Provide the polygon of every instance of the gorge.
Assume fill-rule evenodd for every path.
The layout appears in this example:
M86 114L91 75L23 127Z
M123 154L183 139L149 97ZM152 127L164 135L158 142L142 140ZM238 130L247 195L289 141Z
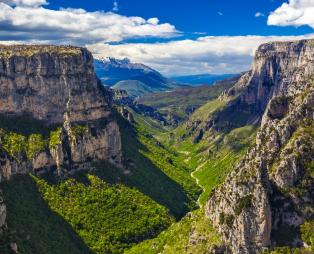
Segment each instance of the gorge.
M123 92L117 93L102 85L94 72L92 55L87 49L73 46L24 45L0 46L0 174L1 178L0 223L0 253L231 253L312 253L314 249L314 125L314 39L285 42L272 42L261 45L257 50L251 70L225 82L218 82L210 89L186 88L190 97L188 105L178 97L175 90L140 98L143 107L134 106ZM167 124L157 116L163 115L166 101L152 105L149 100L167 99L182 109L194 108L179 121ZM153 114L147 113L147 107L153 108Z

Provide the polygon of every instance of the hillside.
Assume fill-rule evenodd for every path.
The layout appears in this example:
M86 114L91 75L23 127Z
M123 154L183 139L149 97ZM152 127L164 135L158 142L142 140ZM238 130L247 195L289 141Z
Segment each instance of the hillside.
M168 79L163 76L155 70L147 66L142 64L134 63L127 59L120 60L112 58L107 59L97 60L94 61L95 71L97 75L104 84L110 86L115 89L121 89L127 91L129 95L134 97L141 96L147 93L169 90L177 86L176 82Z
M234 77L215 82L212 86L205 85L196 87L189 87L189 86L177 88L167 92L163 92L148 94L136 100L137 103L152 107L162 114L171 121L172 118L177 124L185 120L197 109L209 101L213 99L218 97L221 93L230 88L236 83L240 76L234 76Z
M119 90L123 90L127 92L128 96L133 97L142 96L146 94L153 93L155 90L151 88L142 82L137 80L125 80L117 82L113 87L112 85L112 89Z

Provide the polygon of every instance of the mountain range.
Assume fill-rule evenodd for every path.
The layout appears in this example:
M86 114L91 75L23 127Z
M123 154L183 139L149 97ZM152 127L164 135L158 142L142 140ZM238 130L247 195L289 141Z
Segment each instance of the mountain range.
M104 84L109 86L115 89L119 89L126 90L130 96L134 96L134 97L153 92L166 91L178 86L176 82L165 77L155 70L143 64L133 63L128 59L122 59L122 60L111 58L106 59L98 60L94 60L94 65L95 71L97 75Z
M216 81L220 81L231 77L234 76L236 76L236 74L198 74L196 75L176 76L175 76L171 78L179 83L186 84L190 86L210 85L216 82Z

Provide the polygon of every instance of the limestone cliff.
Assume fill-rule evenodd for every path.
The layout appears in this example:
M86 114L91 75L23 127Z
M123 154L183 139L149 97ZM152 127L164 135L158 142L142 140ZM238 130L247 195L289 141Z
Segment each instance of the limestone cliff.
M91 169L95 160L107 160L119 166L121 162L121 144L119 128L112 114L111 101L111 91L104 88L94 73L92 56L90 52L83 48L67 46L30 46L19 45L15 46L0 46L0 181L9 179L13 174L25 174L30 172L37 174L52 172L64 177L78 170ZM18 253L18 245L5 237L11 233L6 224L7 211L5 201L0 194L0 236L9 244L9 248L12 253ZM40 124L40 128L33 130L33 126ZM20 124L27 118L27 124Z
M256 143L228 177L225 183L215 189L206 206L206 214L212 221L233 253L260 253L265 248L284 245L297 246L302 246L299 230L300 225L314 216L314 179L313 175L314 141L314 39L296 42L282 42L270 43L260 46L256 53L252 71L244 75L236 85L222 96L222 99L236 97L229 106L238 112L245 110L261 122L261 127L256 139Z
M1 168L0 172L2 177L8 178L13 174L31 172L35 173L50 170L56 170L60 174L70 173L78 169L85 169L89 167L91 162L97 160L108 160L119 165L121 161L121 143L118 125L112 116L111 101L111 92L103 87L93 71L93 58L90 52L83 48L67 46L0 46L0 116L9 118L27 117L41 122L45 128L50 129L55 128L49 145L38 151L30 158L26 158L24 150L13 156L5 149L1 148ZM2 142L6 143L4 136Z

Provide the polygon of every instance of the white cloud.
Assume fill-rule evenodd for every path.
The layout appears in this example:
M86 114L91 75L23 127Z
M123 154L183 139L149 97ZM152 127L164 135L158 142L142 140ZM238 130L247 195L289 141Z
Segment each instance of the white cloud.
M111 12L101 12L103 11L88 12L82 9L68 9L52 10L39 5L46 3L44 0L5 0L0 1L0 40L13 40L28 41L33 40L44 41L48 41L52 43L65 43L80 44L102 42L117 42L128 38L151 37L156 37L167 38L177 36L178 32L173 25L166 23L159 23L158 18L153 18L146 20L140 17L127 17Z
M268 20L268 25L285 26L298 26L307 25L314 28L314 0L289 0L289 3L283 3L282 5L269 15Z
M48 4L46 0L1 0L0 2L7 4L11 6L19 6L17 5L24 6L37 6L46 5Z
M262 13L260 12L256 12L258 13L255 13L255 17L261 17L266 16Z
M186 40L172 41L164 43L133 43L117 45L100 44L87 45L97 58L108 57L123 58L127 57L136 62L144 63L160 71L166 75L198 74L201 73L238 73L244 71L249 70L255 50L260 44L271 41L275 41L294 40L314 37L314 34L305 36L213 36L200 37L195 40Z
M116 0L113 2L113 6L112 11L116 12L120 11L119 10L118 2Z
M158 25L159 21L159 19L157 18L151 18L147 20L147 23L154 25Z

